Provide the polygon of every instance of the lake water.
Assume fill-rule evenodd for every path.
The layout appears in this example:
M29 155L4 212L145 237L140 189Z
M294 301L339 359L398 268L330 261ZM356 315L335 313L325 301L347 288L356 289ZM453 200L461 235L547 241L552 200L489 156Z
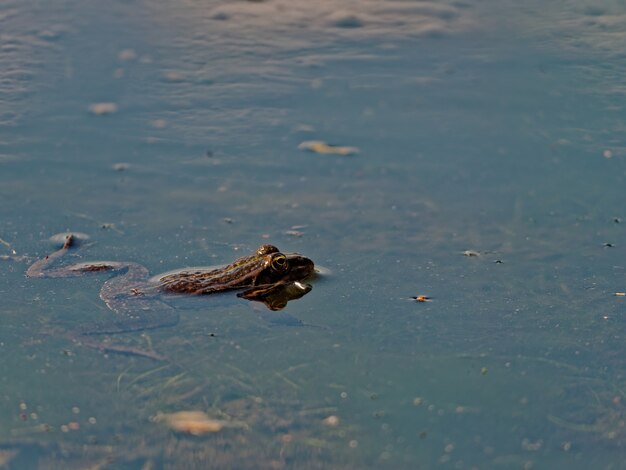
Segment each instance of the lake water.
M319 469L511 468L626 469L626 296L626 248L626 35L626 6L623 1L558 0L554 2L361 0L337 1L116 0L111 2L6 0L0 4L0 354L0 468L156 468ZM270 318L263 306L231 296L205 297L177 305L182 320L174 327L111 336L105 341L161 354L166 361L99 351L76 343L61 333L111 314L97 295L107 276L31 280L24 275L30 263L56 249L48 237L68 230L87 233L91 238L71 259L139 262L155 274L184 266L224 264L266 242L304 254L326 269L309 294ZM226 427L196 436L170 429L163 417L181 411L202 411ZM354 155L313 153L297 147L308 140L359 148ZM302 320L304 327L279 321L284 317Z

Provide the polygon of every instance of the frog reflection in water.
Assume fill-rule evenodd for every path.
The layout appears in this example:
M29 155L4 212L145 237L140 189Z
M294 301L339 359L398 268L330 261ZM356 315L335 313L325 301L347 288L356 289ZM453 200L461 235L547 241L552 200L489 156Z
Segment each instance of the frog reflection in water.
M105 282L99 295L111 310L117 314L114 320L101 322L81 328L76 332L82 335L116 333L168 326L178 323L178 312L158 298L159 293L206 295L232 290L241 290L238 297L263 302L270 310L279 310L285 307L288 301L302 297L311 290L311 285L299 283L314 273L314 263L309 259L298 254L283 254L273 245L262 245L253 254L239 258L225 267L189 269L150 278L147 268L136 263L107 261L78 263L67 266L53 267L55 261L68 253L78 242L73 235L68 235L62 247L50 255L35 262L27 271L27 277L72 277L106 271L119 274Z

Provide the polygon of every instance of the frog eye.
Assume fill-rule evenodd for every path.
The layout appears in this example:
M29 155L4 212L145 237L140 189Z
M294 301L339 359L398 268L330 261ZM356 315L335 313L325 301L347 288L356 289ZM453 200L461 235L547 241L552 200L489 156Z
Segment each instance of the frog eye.
M271 261L271 266L275 271L282 272L286 270L288 266L288 264L287 259L285 255L279 253L279 254L274 255Z

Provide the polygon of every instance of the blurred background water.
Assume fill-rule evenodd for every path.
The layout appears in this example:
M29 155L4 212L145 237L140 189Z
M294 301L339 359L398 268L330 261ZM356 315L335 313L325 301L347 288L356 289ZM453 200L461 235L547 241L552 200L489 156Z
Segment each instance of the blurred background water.
M626 5L621 1L558 0L553 2L372 0L324 1L117 0L110 2L5 0L0 7L0 293L2 297L0 336L0 467L13 468L625 468L626 420L625 310L626 270L624 231L626 227L625 58ZM306 297L290 303L284 313L321 328L269 324L258 307L237 298L202 298L181 307L181 322L173 328L111 336L111 342L158 350L169 362L99 352L50 333L110 315L97 295L105 278L26 279L27 265L54 250L49 236L69 229L92 237L76 258L140 262L155 273L184 266L226 263L266 242L307 255L328 270ZM172 431L155 416L195 409L238 425L208 435L190 436ZM301 151L297 145L311 139L359 148L355 156L328 155ZM433 299L416 303L418 294Z

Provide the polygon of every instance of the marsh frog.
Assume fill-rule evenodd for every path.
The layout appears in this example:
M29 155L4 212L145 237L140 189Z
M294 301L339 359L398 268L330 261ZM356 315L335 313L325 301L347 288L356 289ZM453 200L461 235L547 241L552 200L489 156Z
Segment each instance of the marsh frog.
M89 273L110 272L116 275L106 281L100 291L100 297L116 315L113 320L85 326L77 332L83 335L116 333L175 325L179 316L175 309L161 300L160 294L164 293L184 295L208 295L226 291L239 290L238 297L262 302L271 310L279 310L285 307L288 301L302 297L311 290L311 286L300 282L314 274L314 262L299 254L285 254L273 245L261 245L254 253L239 258L224 267L183 269L150 278L147 268L137 263L109 261L87 262L55 267L56 262L77 245L77 238L71 234L65 238L62 248L34 263L27 270L27 277L76 277Z

